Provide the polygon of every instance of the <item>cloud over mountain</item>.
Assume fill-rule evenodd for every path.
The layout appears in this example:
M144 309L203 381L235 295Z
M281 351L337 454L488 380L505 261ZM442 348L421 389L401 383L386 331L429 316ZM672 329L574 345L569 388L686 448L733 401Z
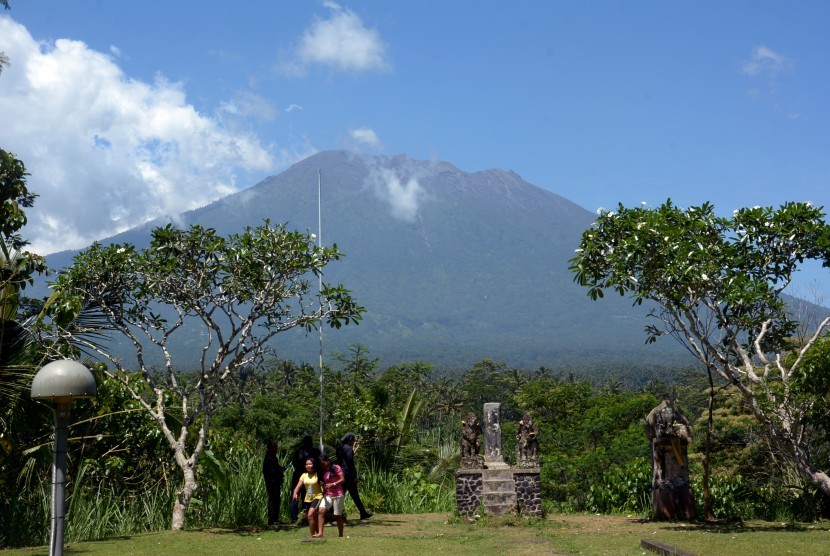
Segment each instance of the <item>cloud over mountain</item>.
M23 160L30 174L29 188L40 196L34 208L28 211L29 221L25 233L35 251L43 253L86 245L94 240L132 227L152 218L172 214L201 206L237 190L237 176L239 171L269 171L276 167L275 156L250 132L228 127L216 118L198 112L187 100L183 86L159 76L151 84L126 77L113 55L95 51L80 41L61 39L48 43L35 41L25 27L6 17L0 17L0 48L12 61L0 77L0 114L5 115L0 126L0 145ZM250 110L257 99L248 97L235 105L238 112Z

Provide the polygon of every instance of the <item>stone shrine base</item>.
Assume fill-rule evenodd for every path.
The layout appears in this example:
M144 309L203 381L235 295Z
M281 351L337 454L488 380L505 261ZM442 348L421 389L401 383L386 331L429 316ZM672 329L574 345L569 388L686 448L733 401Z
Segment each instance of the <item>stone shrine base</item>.
M500 468L476 469L460 469L456 471L456 499L458 511L461 515L470 516L480 511L487 515L498 515L517 514L527 516L542 516L540 472L540 468L518 468L505 466Z
M694 519L695 513L695 506L693 493L689 485L685 485L675 486L668 484L652 489L652 496L653 514L655 518L674 519L682 519L689 520Z

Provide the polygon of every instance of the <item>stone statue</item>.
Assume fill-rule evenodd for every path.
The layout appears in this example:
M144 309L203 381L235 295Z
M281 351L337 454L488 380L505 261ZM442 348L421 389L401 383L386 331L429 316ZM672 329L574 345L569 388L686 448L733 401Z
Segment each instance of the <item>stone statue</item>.
M691 430L688 421L672 401L667 398L652 410L646 418L645 432L651 443L653 476L652 481L652 499L655 517L690 519L694 518L694 501L689 479L687 450L691 437Z
M475 413L471 411L465 420L462 421L461 438L461 467L468 469L476 469L482 467L482 461L479 455L480 445L479 441L480 429L480 424Z
M538 428L532 420L530 414L526 412L521 420L519 421L516 433L516 447L517 453L516 466L523 468L534 468L539 467L539 457Z

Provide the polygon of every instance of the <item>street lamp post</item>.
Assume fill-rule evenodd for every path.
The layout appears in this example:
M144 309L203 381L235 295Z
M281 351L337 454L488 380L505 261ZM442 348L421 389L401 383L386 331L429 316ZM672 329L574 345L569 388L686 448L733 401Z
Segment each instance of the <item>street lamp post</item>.
M95 380L88 368L76 361L68 360L58 360L45 365L34 377L31 388L31 399L49 401L54 404L55 441L52 477L51 528L50 541L50 556L62 556L65 521L66 457L70 408L75 398L92 397L96 395L97 389Z

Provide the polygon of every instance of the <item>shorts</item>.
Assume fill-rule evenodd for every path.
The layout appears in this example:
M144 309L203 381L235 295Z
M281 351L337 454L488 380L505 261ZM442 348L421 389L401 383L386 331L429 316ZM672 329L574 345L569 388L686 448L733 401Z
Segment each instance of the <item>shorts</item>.
M316 509L320 506L321 506L322 499L321 498L317 498L310 501L311 502L306 502L309 508L313 508Z
M333 508L333 514L336 516L342 516L344 508L344 500L345 496L331 496L325 495L320 505L321 509Z

